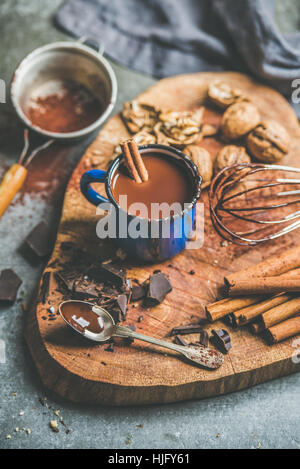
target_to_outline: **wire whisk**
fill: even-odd
[[[211,184],[209,195],[210,212],[213,225],[219,234],[225,239],[239,245],[254,245],[278,238],[300,227],[300,178],[289,178],[286,173],[300,173],[300,169],[287,166],[255,163],[251,164],[237,164],[225,168],[217,174]]]

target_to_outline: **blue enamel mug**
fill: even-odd
[[[186,246],[188,241],[192,239],[195,228],[196,203],[200,196],[202,179],[195,164],[182,152],[172,147],[156,144],[151,144],[138,147],[142,155],[157,153],[161,157],[168,158],[183,169],[193,186],[193,196],[192,201],[184,206],[181,212],[159,219],[146,219],[127,213],[114,199],[111,187],[114,175],[120,164],[124,159],[122,154],[116,157],[107,171],[94,169],[86,172],[82,175],[80,186],[82,193],[89,202],[103,210],[110,212],[107,216],[113,229],[107,231],[109,238],[115,239],[117,245],[131,256],[147,262],[157,263],[172,257],[182,251]],[[101,195],[91,187],[92,183],[104,183],[107,198]],[[139,234],[132,232],[131,227],[133,223],[135,227],[139,224],[144,227]]]

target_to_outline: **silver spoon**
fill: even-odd
[[[199,345],[200,346],[182,346],[138,333],[126,327],[117,325],[111,315],[104,309],[91,303],[78,300],[69,300],[62,302],[59,306],[59,310],[60,314],[66,323],[80,334],[89,339],[98,342],[105,342],[113,337],[132,338],[137,339],[178,352],[185,356],[193,365],[201,365],[207,368],[214,369],[219,368],[223,363],[224,359],[223,354],[213,349]],[[76,311],[76,305],[79,303],[91,306],[89,314],[93,313],[99,317],[97,319],[103,328],[102,332],[94,333],[87,329],[88,325],[84,328],[80,327],[80,330],[67,320],[64,314],[64,305],[74,303],[74,311]],[[80,317],[81,324],[85,324],[85,319]]]

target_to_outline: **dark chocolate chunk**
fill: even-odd
[[[161,273],[150,275],[149,280],[149,287],[146,300],[147,304],[151,305],[155,305],[159,304],[164,300],[166,296],[172,289],[171,283],[165,274]]]
[[[110,262],[111,263],[103,263],[98,266],[93,266],[89,271],[93,279],[100,281],[107,281],[121,288],[121,287],[126,288],[126,270],[117,266]]]
[[[208,331],[203,330],[201,331],[200,332],[200,336],[199,343],[205,347],[208,347],[209,341],[209,336],[207,332]]]
[[[145,298],[145,297],[147,293],[147,288],[143,285],[133,285],[132,287],[131,302],[137,301]]]
[[[222,329],[218,330],[212,330],[212,334],[211,341],[218,349],[224,353],[228,353],[228,351],[232,348],[230,336],[226,330]]]
[[[193,323],[195,324],[191,324],[180,326],[174,327],[171,331],[170,335],[172,336],[177,335],[184,335],[188,334],[199,333],[203,330],[201,325],[199,324]]]
[[[114,352],[114,344],[112,343],[110,343],[108,347],[103,350],[110,352]]]
[[[236,319],[234,314],[232,312],[225,317],[223,318],[223,322],[228,325],[234,329],[236,329],[238,326],[236,322]]]
[[[93,282],[94,281],[89,281],[85,276],[81,276],[74,281],[73,287],[73,291],[78,297],[83,299],[92,298],[98,298],[101,294],[99,290],[98,285]]]
[[[18,291],[22,281],[16,273],[11,269],[6,269],[1,271],[0,276],[0,302],[6,302],[11,303],[15,302]]]
[[[70,291],[73,291],[74,284],[76,279],[78,276],[78,271],[76,270],[70,270],[68,271],[61,271],[56,274],[59,279],[63,284],[66,289]]]
[[[127,305],[127,296],[124,294],[120,294],[122,295],[118,295],[117,299],[117,303],[119,307],[123,317],[125,318],[126,317]]]
[[[39,296],[42,303],[45,304],[47,298],[48,298],[50,286],[50,279],[51,273],[52,272],[48,271],[43,274],[40,290],[40,294]]]
[[[179,345],[186,346],[188,345],[186,341],[179,335],[176,335],[174,338],[173,342]]]
[[[48,225],[42,220],[38,225],[36,225],[26,238],[25,243],[34,253],[34,254],[40,258],[43,258],[47,256],[51,253],[53,244],[53,237],[50,229]]]

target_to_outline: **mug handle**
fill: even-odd
[[[97,182],[102,184],[105,180],[107,172],[106,171],[94,169],[95,170],[90,170],[84,173],[81,178],[80,184],[80,188],[82,193],[87,200],[94,205],[97,206],[101,203],[109,203],[109,200],[101,195],[93,189],[92,190],[91,184]]]

